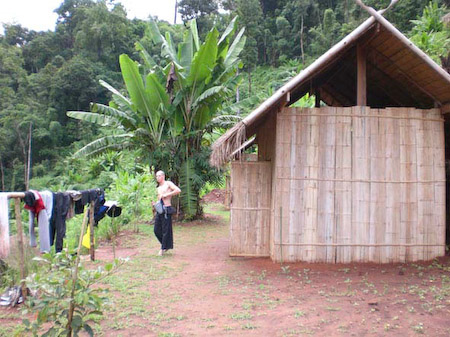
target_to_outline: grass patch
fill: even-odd
[[[239,312],[231,314],[230,317],[234,320],[249,320],[253,318],[253,315],[246,311],[244,312]]]

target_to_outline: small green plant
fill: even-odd
[[[424,332],[424,328],[423,323],[419,323],[416,325],[412,326],[413,331],[419,334],[423,334]]]
[[[295,309],[294,317],[297,318],[304,317],[306,315],[305,312],[302,311],[297,309],[296,311]]]
[[[246,320],[251,319],[254,317],[248,312],[239,312],[231,314],[231,318],[234,320]]]
[[[126,260],[118,260],[93,270],[85,269],[79,262],[77,273],[74,272],[76,263],[79,261],[75,255],[66,251],[58,254],[46,254],[33,259],[41,265],[38,272],[31,275],[26,280],[27,285],[36,295],[27,299],[23,314],[30,312],[37,314],[34,323],[24,318],[23,323],[26,330],[32,332],[35,337],[44,323],[51,322],[50,326],[44,335],[49,336],[76,336],[82,330],[86,331],[92,337],[94,333],[89,323],[94,320],[99,319],[102,315],[102,309],[107,300],[106,294],[107,290],[92,286],[114,272]]]
[[[284,274],[289,274],[290,272],[290,266],[281,266],[282,272]]]

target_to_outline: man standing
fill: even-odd
[[[162,256],[169,249],[173,249],[172,215],[175,211],[171,204],[171,197],[178,194],[182,191],[174,183],[165,180],[165,173],[162,171],[158,171],[156,174],[156,178],[158,185],[157,189],[158,195],[158,203],[162,199],[164,207],[164,213],[162,214],[156,213],[155,221],[154,230],[155,235],[161,244],[161,249],[158,255]]]

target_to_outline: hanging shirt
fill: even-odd
[[[0,193],[0,258],[4,258],[8,256],[10,251],[9,223],[8,204],[8,193]]]

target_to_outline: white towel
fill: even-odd
[[[8,204],[8,200],[7,193],[0,193],[0,257],[3,258],[8,257],[10,250],[9,223]]]
[[[53,196],[52,192],[48,191],[40,192],[45,208],[39,212],[38,219],[38,223],[40,243],[40,252],[42,253],[50,251],[50,235],[49,222],[52,214],[53,202]],[[34,212],[30,211],[29,226],[30,242],[30,246],[36,247],[37,243],[36,242],[35,225],[34,221],[36,217]]]

